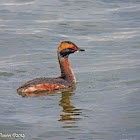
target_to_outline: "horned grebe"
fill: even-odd
[[[47,78],[45,77],[41,78],[37,78],[29,81],[25,83],[24,83],[18,87],[17,92],[20,93],[36,93],[48,91],[55,91],[61,89],[66,89],[75,85],[76,84],[76,80],[74,75],[70,67],[68,59],[69,54],[73,53],[77,51],[86,51],[83,49],[78,48],[75,44],[70,41],[62,41],[59,46],[57,51],[58,59],[60,66],[61,72],[61,76],[54,78]]]

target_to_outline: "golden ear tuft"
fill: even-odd
[[[65,49],[70,48],[74,47],[73,46],[73,44],[70,44],[64,41],[65,42],[61,42],[58,48],[59,53],[60,52]]]

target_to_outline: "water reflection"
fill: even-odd
[[[71,99],[73,94],[74,94],[73,92],[65,91],[66,92],[62,92],[61,101],[60,99],[59,105],[62,106],[62,115],[61,113],[59,121],[63,121],[65,125],[66,124],[69,124],[65,126],[62,127],[78,127],[71,124],[73,124],[77,121],[81,119],[79,116],[81,113],[81,109],[77,109],[76,107],[71,104]]]
[[[75,86],[67,89],[65,89],[57,90],[44,92],[32,93],[34,92],[27,93],[23,93],[21,92],[17,93],[23,97],[27,96],[31,97],[38,96],[38,97],[40,96],[44,96],[49,94],[53,94],[57,92],[61,92],[61,98],[59,102],[59,105],[62,106],[62,114],[60,115],[60,119],[57,121],[61,121],[64,122],[63,128],[64,127],[77,127],[76,125],[72,125],[76,123],[75,122],[81,119],[79,115],[81,114],[81,109],[77,109],[73,104],[72,106],[71,99],[74,94],[75,94],[74,91],[76,87]]]

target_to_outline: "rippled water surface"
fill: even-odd
[[[26,140],[59,140],[70,139],[79,140],[108,139],[115,140],[126,139],[135,140],[140,139],[140,31],[140,1],[122,0],[115,1],[107,0],[89,0],[85,1],[79,0],[76,1],[72,0],[65,1],[59,0],[30,0],[26,1],[20,0],[2,0],[0,3],[0,133],[7,134],[24,134]],[[71,92],[55,93],[56,94],[37,97],[22,97],[16,93],[16,89],[19,85],[28,80],[38,77],[54,77],[59,75],[59,67],[56,53],[60,40],[70,40],[80,47],[86,49],[86,52],[76,53],[70,56],[70,63],[77,80],[77,89]],[[11,139],[9,138],[3,138],[0,134],[0,139]]]

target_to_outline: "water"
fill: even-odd
[[[42,0],[30,0],[26,1],[18,0],[4,0],[0,2],[0,133],[7,134],[24,134],[26,140],[58,140],[66,139],[83,140],[104,139],[109,140],[128,139],[133,140],[140,139],[140,85],[140,46],[140,34],[139,30],[140,24],[140,2],[127,0],[122,1],[98,0],[89,0],[85,2],[81,0],[74,1],[72,0],[67,1],[57,0],[48,1]],[[70,92],[38,97],[22,97],[17,94],[16,89],[19,85],[28,80],[38,77],[54,77],[60,75],[56,52],[59,42],[63,40],[69,40],[73,42],[81,48],[86,49],[86,52],[76,53],[70,56],[70,63],[77,80],[77,86],[76,90]],[[16,138],[1,138],[3,140]]]

